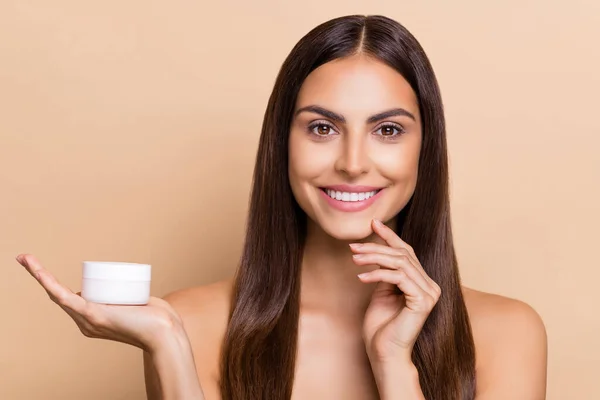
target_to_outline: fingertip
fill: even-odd
[[[350,249],[354,251],[358,250],[362,247],[362,243],[352,243],[350,244],[349,245]]]
[[[381,236],[382,235],[389,235],[389,230],[391,229],[380,220],[378,219],[373,219],[373,228],[374,232]]]

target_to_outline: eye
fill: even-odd
[[[396,124],[386,123],[388,124],[383,124],[374,132],[379,132],[381,133],[375,133],[383,139],[394,139],[401,135],[401,134],[405,133],[405,129],[401,126]]]
[[[336,133],[334,127],[331,125],[327,123],[323,122],[319,122],[309,125],[308,129],[310,133],[318,137],[325,137],[330,136]]]

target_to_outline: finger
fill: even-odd
[[[386,254],[396,256],[406,256],[410,258],[412,263],[419,272],[428,282],[433,283],[433,281],[427,274],[419,263],[418,259],[406,249],[402,248],[395,248],[388,246],[370,242],[368,243],[356,243],[350,244],[350,247],[353,252],[358,254],[365,253],[375,253]]]
[[[378,234],[390,247],[397,248],[403,248],[407,250],[416,260],[417,258],[413,248],[408,244],[401,239],[393,230],[378,220],[374,219],[373,218],[372,225],[374,232]]]
[[[46,291],[51,299],[60,306],[64,306],[76,311],[81,311],[84,309],[86,302],[82,297],[78,296],[58,282],[54,276],[48,271],[42,267],[38,260],[33,255],[20,255],[17,259],[38,281],[40,284]]]
[[[359,279],[363,282],[367,283],[380,282],[396,285],[404,294],[406,305],[411,311],[422,313],[429,313],[436,304],[437,300],[424,290],[408,275],[402,270],[393,270],[380,269],[358,275]]]
[[[39,263],[33,262],[32,264],[31,260],[36,261],[34,256],[26,254],[21,254],[16,257],[16,259],[34,278],[38,279],[37,274],[40,268]]]
[[[416,262],[417,267],[429,280],[430,278],[423,268],[419,261],[413,248],[409,244],[405,242],[390,228],[378,220],[374,219],[372,224],[374,232],[378,234],[390,247],[398,249],[403,249],[409,253],[413,258]],[[431,279],[431,283],[436,289],[438,285]]]
[[[77,295],[67,288],[59,283],[53,275],[48,270],[38,271],[39,281],[53,301],[61,306],[67,307],[79,313],[83,312],[86,306],[86,301],[81,297]]]
[[[406,255],[399,256],[377,253],[368,253],[366,254],[353,254],[353,260],[359,265],[365,265],[376,264],[386,269],[397,270],[401,270],[409,277],[423,290],[433,296],[434,295],[434,291],[430,284],[414,266]]]
[[[359,277],[364,283],[373,282],[377,282],[378,286],[383,284],[388,285],[395,285],[403,292],[403,296],[397,297],[402,300],[403,305],[400,311],[393,317],[389,321],[390,331],[395,333],[390,340],[402,348],[411,350],[424,324],[434,307],[436,302],[404,273],[404,271],[398,270],[388,270],[381,269],[359,275]]]
[[[412,259],[412,255],[406,249],[400,248],[396,248],[381,244],[370,242],[364,243],[354,243],[350,244],[350,248],[357,253],[377,253],[393,255],[409,255]]]
[[[101,332],[103,328],[108,322],[107,317],[100,312],[97,304],[85,301],[78,293],[74,293],[65,287],[59,284],[56,280],[47,270],[43,270],[40,274],[41,279],[48,285],[59,285],[58,290],[47,289],[50,298],[64,311],[69,315],[84,335],[91,338],[96,337],[100,337],[98,332]],[[48,280],[53,281],[49,283]]]

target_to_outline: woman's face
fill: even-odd
[[[371,220],[375,218],[386,222],[396,216],[408,202],[415,190],[422,134],[418,103],[414,92],[408,83],[397,71],[381,62],[363,55],[356,55],[348,58],[334,60],[319,67],[308,76],[300,89],[290,130],[289,151],[289,175],[292,191],[298,203],[312,221],[330,236],[342,240],[360,240],[372,235]]]

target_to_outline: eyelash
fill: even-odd
[[[376,135],[381,137],[382,140],[396,140],[400,136],[406,132],[402,126],[398,124],[389,123],[385,123],[380,125],[377,131],[387,128],[397,129],[398,133],[390,136],[384,135]],[[334,126],[328,123],[320,121],[321,122],[316,122],[309,125],[308,128],[309,133],[315,137],[319,140],[327,140],[330,135],[319,135],[314,132],[314,129],[321,126],[328,126],[331,130],[335,130]]]

